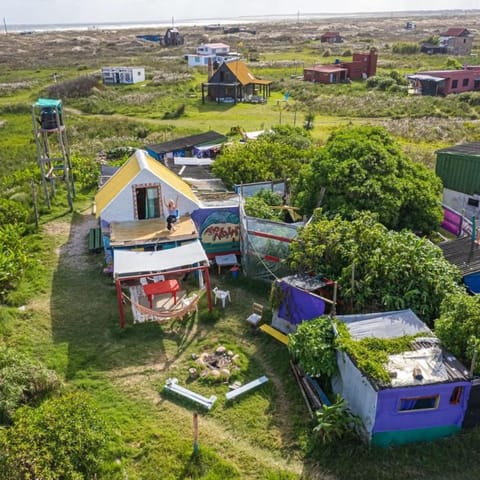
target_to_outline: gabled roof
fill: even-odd
[[[158,154],[162,154],[196,146],[208,143],[222,143],[226,141],[226,136],[214,131],[208,131],[208,132],[180,138],[158,144],[147,145],[146,147],[150,150]]]
[[[445,32],[440,34],[440,36],[451,37],[469,36],[470,32],[465,28],[458,27],[456,28],[450,28]]]
[[[326,32],[321,36],[324,38],[333,38],[341,36],[339,32],[335,32],[329,31],[330,32]]]
[[[238,80],[243,86],[251,84],[271,84],[271,81],[265,80],[256,79],[252,72],[248,68],[244,62],[237,60],[222,64],[226,66]]]
[[[189,185],[185,182],[172,171],[150,156],[144,150],[137,150],[116,173],[100,188],[95,197],[97,217],[99,217],[101,213],[121,191],[130,184],[141,171],[148,170],[161,181],[169,185],[187,198],[198,204],[198,200]]]

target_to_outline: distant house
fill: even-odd
[[[103,67],[102,70],[102,80],[104,84],[132,84],[145,81],[145,69],[140,67]]]
[[[182,36],[177,28],[171,27],[173,28],[168,28],[164,36],[163,41],[164,45],[167,46],[176,46],[183,45],[184,41],[184,37]]]
[[[457,145],[436,151],[437,158],[436,163],[435,172],[441,179],[444,187],[443,194],[443,203],[457,212],[464,212],[467,218],[474,216],[478,218],[480,211],[480,142],[475,142]]]
[[[452,93],[458,93],[470,91],[476,91],[480,90],[480,65],[465,65],[461,70],[446,70],[424,71],[411,75],[407,76],[410,84],[409,93],[421,95],[428,95],[432,96],[441,95],[446,95]]]
[[[381,382],[371,378],[350,355],[341,350],[337,350],[337,362],[340,374],[332,380],[333,391],[345,398],[352,412],[361,418],[368,436],[372,444],[381,446],[431,440],[453,434],[461,429],[464,418],[468,408],[468,402],[472,386],[467,370],[456,358],[442,348],[439,341],[422,321],[410,310],[367,314],[336,316],[337,320],[345,324],[353,341],[360,341],[365,338],[391,339],[407,336],[418,336],[411,344],[410,349],[401,353],[389,356],[386,369],[390,376],[390,382]]]
[[[438,44],[423,43],[421,46],[421,52],[429,54],[438,54],[461,55],[470,55],[472,49],[473,39],[473,35],[465,28],[450,28],[445,32],[440,34]]]
[[[207,83],[202,83],[202,102],[205,103],[205,90],[209,99],[219,102],[227,102],[236,103],[239,101],[247,101],[256,99],[265,101],[270,94],[271,81],[256,78],[243,61],[236,60],[222,63],[209,77]]]
[[[330,32],[325,32],[320,38],[321,43],[342,43],[343,41],[343,36],[342,38],[339,32],[334,32],[328,31]]]
[[[356,80],[373,76],[376,74],[377,58],[378,56],[376,50],[372,49],[369,53],[354,53],[351,62],[342,62],[338,61],[334,64],[328,65],[316,65],[312,67],[305,68],[303,73],[305,81],[328,84],[334,83],[338,83],[348,80]]]
[[[405,29],[410,30],[415,30],[416,28],[416,23],[413,21],[407,21],[405,25]]]
[[[453,55],[470,55],[472,49],[473,39],[473,35],[465,28],[450,28],[445,32],[440,34],[439,43],[440,46],[444,46],[446,50],[445,53]]]
[[[223,143],[227,140],[227,137],[214,131],[209,131],[204,133],[176,139],[158,144],[150,144],[145,147],[148,153],[154,158],[164,163],[170,159],[172,160],[176,157],[191,157],[196,156],[210,150],[219,149]]]
[[[186,55],[187,61],[189,67],[196,67],[200,66],[204,67],[209,66],[209,61],[213,66],[217,66],[223,62],[230,60],[239,59],[239,54],[235,52],[230,52],[230,46],[223,43],[206,43],[199,46],[198,45],[196,54],[190,54]]]

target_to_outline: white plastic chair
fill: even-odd
[[[217,300],[220,300],[222,304],[222,307],[225,308],[227,298],[231,303],[230,291],[228,290],[221,290],[217,288],[219,287],[214,287],[213,290],[212,290],[215,296],[215,305],[217,302]]]

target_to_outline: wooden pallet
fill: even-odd
[[[262,324],[259,328],[265,333],[269,334],[271,336],[282,343],[286,345],[288,345],[288,336],[271,326],[267,324]]]
[[[101,228],[90,228],[88,236],[88,249],[90,253],[100,253],[103,249],[103,237]]]

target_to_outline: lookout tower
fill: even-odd
[[[67,199],[70,209],[73,209],[73,199],[75,195],[75,190],[71,164],[70,154],[61,100],[40,98],[36,103],[32,105],[32,116],[33,128],[37,150],[37,160],[40,168],[42,179],[42,183],[48,208],[51,208],[51,198],[56,194],[56,182],[60,180],[64,182],[67,195]]]

